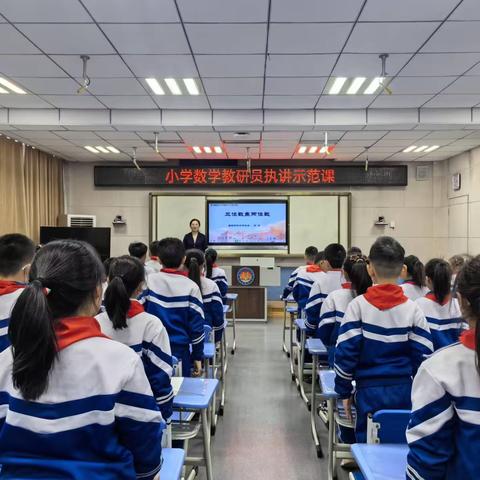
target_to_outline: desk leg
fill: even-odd
[[[293,338],[294,324],[293,320],[294,314],[290,312],[290,366],[292,382],[296,380],[296,378],[294,364],[294,353],[293,355],[294,348],[293,350],[294,344]]]
[[[298,364],[299,389],[301,397],[307,405],[307,408],[309,405],[309,400],[305,394],[304,383],[304,375],[305,353],[306,335],[306,331],[302,329],[301,333],[300,348],[300,356]]]
[[[310,417],[312,434],[314,441],[317,453],[317,458],[323,458],[323,452],[319,441],[318,434],[316,427],[316,382],[318,363],[318,356],[313,354],[312,376],[312,381],[311,404]]]
[[[232,355],[235,354],[236,348],[236,300],[233,300],[232,305],[232,316],[233,336],[233,342],[231,352]]]
[[[336,456],[334,450],[335,423],[334,414],[334,405],[335,399],[327,399],[328,413],[328,480],[333,480],[335,477],[335,462]]]
[[[201,413],[203,436],[204,452],[205,462],[206,468],[207,480],[213,480],[213,474],[211,457],[210,442],[210,426],[208,420],[208,414],[206,409],[202,409]]]
[[[290,353],[286,345],[286,340],[287,320],[287,305],[288,305],[287,301],[284,301],[284,309],[283,322],[282,343],[282,348],[284,352],[289,358],[290,354]]]
[[[221,374],[220,372],[221,380],[221,399],[218,414],[222,417],[224,413],[225,399],[225,394],[226,384],[225,386],[226,379],[225,356],[226,356],[224,339],[222,338],[220,345],[220,362]]]

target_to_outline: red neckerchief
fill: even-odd
[[[342,283],[341,286],[344,289],[351,289],[352,287],[352,286],[351,282],[344,282],[346,283]]]
[[[309,266],[314,264],[314,262],[308,261],[307,263],[306,261],[306,266]]]
[[[323,272],[323,269],[318,265],[308,265],[306,269],[307,272],[312,273]]]
[[[0,296],[12,293],[20,289],[24,289],[26,285],[18,282],[5,280],[0,280]]]
[[[476,330],[474,329],[470,329],[472,330],[467,330],[463,332],[460,336],[460,342],[466,347],[470,349],[475,350],[476,348]]]
[[[100,325],[94,317],[83,317],[68,317],[59,320],[55,327],[55,334],[56,332],[58,351],[62,350],[76,342],[89,338],[98,337],[109,338],[101,332]]]
[[[153,261],[159,262],[159,257],[157,256],[152,256],[149,258]]]
[[[187,277],[188,277],[188,272],[176,269],[170,268],[163,268],[162,267],[161,272],[166,273],[181,275]]]
[[[392,284],[383,284],[370,287],[364,295],[365,299],[371,304],[380,310],[387,310],[404,303],[409,299],[404,294],[403,290],[400,286]]]
[[[143,306],[139,302],[135,300],[131,300],[129,309],[127,313],[127,318],[131,318],[145,311]]]
[[[441,305],[442,306],[446,305],[450,300],[451,299],[451,295],[447,295],[442,303],[440,303],[434,294],[434,293],[431,292],[424,296],[427,298]]]
[[[414,281],[408,280],[403,283],[405,284],[416,285],[416,283]]]

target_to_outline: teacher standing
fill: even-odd
[[[206,236],[199,231],[201,224],[199,220],[194,218],[190,222],[190,226],[191,232],[185,235],[183,239],[183,243],[186,250],[193,249],[198,249],[204,252],[207,248],[207,241]]]

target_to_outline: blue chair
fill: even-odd
[[[185,452],[183,449],[163,448],[162,451],[162,464],[160,472],[160,478],[163,480],[180,480],[185,456]]]
[[[385,409],[377,412],[368,418],[367,429],[367,443],[398,444],[403,444],[407,443],[406,438],[406,432],[411,412],[410,410],[389,410]]]
[[[365,478],[361,471],[356,471],[354,472],[350,472],[349,475],[349,480],[365,480]]]

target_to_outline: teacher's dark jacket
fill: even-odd
[[[207,240],[205,235],[199,232],[197,236],[196,241],[194,241],[192,233],[189,233],[184,236],[183,241],[186,250],[193,249],[193,248],[198,249],[204,252],[207,248]]]

